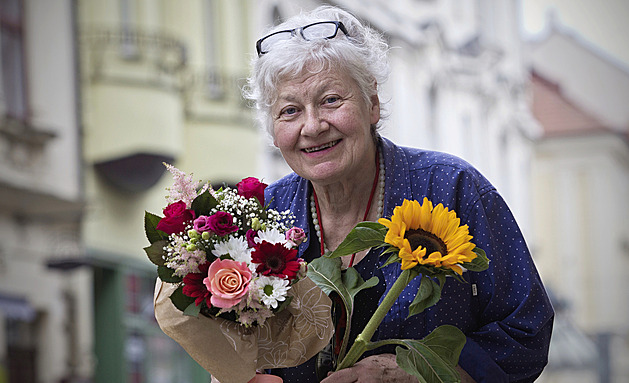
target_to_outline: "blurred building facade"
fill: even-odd
[[[560,25],[554,24],[544,38],[530,45],[532,111],[543,128],[543,134],[536,143],[533,169],[534,243],[537,264],[548,288],[552,291],[557,307],[557,320],[552,342],[550,364],[544,375],[544,382],[624,382],[629,380],[629,308],[625,303],[629,298],[629,283],[623,272],[629,268],[629,227],[625,224],[629,209],[629,111],[626,105],[629,95],[629,69]]]
[[[208,382],[208,375],[180,347],[161,332],[153,316],[153,294],[156,270],[141,249],[149,244],[143,233],[144,210],[159,214],[166,203],[166,188],[172,184],[172,178],[162,163],[167,162],[193,175],[198,180],[211,181],[216,187],[225,182],[233,185],[245,176],[256,175],[259,154],[262,148],[249,111],[242,99],[240,89],[246,76],[250,52],[255,51],[250,36],[250,2],[202,0],[178,1],[141,1],[137,0],[101,1],[77,0],[77,18],[81,67],[81,96],[84,133],[85,190],[88,205],[83,226],[87,257],[93,266],[94,312],[94,382]]]
[[[89,376],[92,352],[90,319],[91,295],[90,271],[73,262],[84,253],[81,241],[81,221],[84,208],[81,163],[81,134],[77,90],[75,40],[72,1],[1,0],[0,5],[0,186],[0,382],[49,383]]]
[[[627,212],[628,171],[626,91],[627,73],[569,37],[558,35],[532,50],[532,80],[518,32],[517,1],[485,0],[471,2],[435,1],[197,0],[176,1],[0,0],[0,28],[2,67],[0,102],[0,371],[0,382],[148,382],[206,382],[209,375],[159,330],[152,316],[154,269],[141,249],[148,244],[142,231],[144,210],[160,213],[171,178],[161,163],[169,162],[200,180],[232,184],[251,174],[270,182],[289,172],[280,155],[255,128],[251,112],[240,96],[255,42],[266,28],[296,13],[325,3],[344,7],[383,33],[391,46],[391,79],[382,85],[391,116],[383,124],[383,135],[402,145],[445,151],[461,156],[480,169],[505,196],[525,234],[545,282],[567,306],[565,328],[570,343],[578,340],[577,357],[553,360],[544,381],[595,381],[601,376],[626,381],[627,285],[620,274],[626,267],[629,237],[623,222]],[[570,124],[558,126],[540,106],[551,107],[551,101],[569,104]],[[570,62],[587,62],[587,72],[605,73],[593,83]],[[562,374],[578,360],[587,368],[572,375]],[[607,362],[607,375],[597,369]]]

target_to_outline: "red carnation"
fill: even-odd
[[[210,266],[210,262],[205,262],[199,266],[200,273],[188,273],[183,279],[183,294],[190,297],[195,298],[195,305],[199,306],[205,299],[208,307],[212,307],[210,301],[211,295],[206,286],[203,282],[204,278],[208,278],[208,270]]]
[[[252,262],[259,264],[255,270],[260,274],[270,276],[275,276],[283,278],[287,278],[291,280],[295,278],[300,268],[301,259],[297,258],[299,252],[295,249],[288,249],[282,243],[273,244],[263,240],[252,252]]]

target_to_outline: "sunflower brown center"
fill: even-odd
[[[447,247],[445,243],[437,236],[427,231],[420,229],[416,229],[414,230],[408,230],[405,234],[405,238],[409,241],[412,250],[414,250],[421,246],[422,247],[426,248],[426,257],[436,251],[441,253],[443,256],[447,255]]]

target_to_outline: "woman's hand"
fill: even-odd
[[[417,383],[418,379],[407,373],[397,365],[395,354],[381,354],[368,357],[358,362],[353,366],[331,374],[320,383],[348,383],[352,382],[365,383],[391,382],[410,383]],[[455,368],[460,373],[462,383],[476,383],[459,365]]]
[[[394,354],[381,354],[368,357],[361,360],[351,367],[333,373],[321,382],[324,383],[348,383],[353,382],[366,383],[389,382],[412,383],[417,383],[418,379],[407,373],[398,366]]]

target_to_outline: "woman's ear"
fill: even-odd
[[[375,124],[379,121],[380,117],[380,107],[379,98],[377,94],[377,93],[370,97],[371,106],[370,109],[370,122],[371,124]]]
[[[377,82],[378,81],[374,80],[373,85],[373,93],[370,97],[370,104],[371,102],[370,111],[370,123],[373,125],[379,121],[380,117],[380,106],[378,94],[377,89]]]

